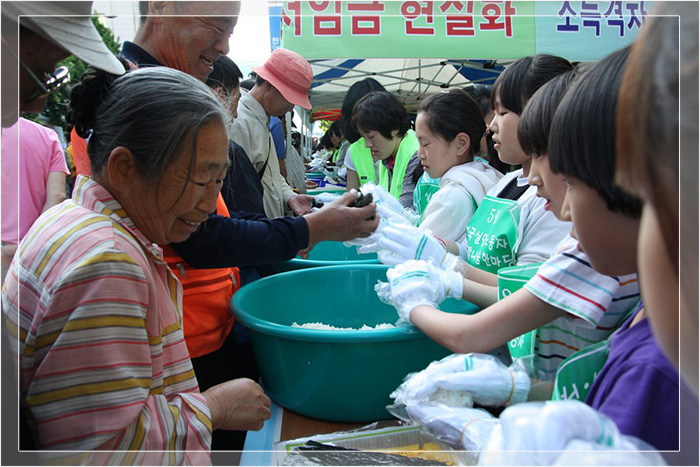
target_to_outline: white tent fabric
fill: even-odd
[[[452,87],[464,87],[479,81],[493,81],[500,71],[495,68],[493,63],[487,63],[464,60],[434,59],[367,59],[363,60],[330,59],[326,60],[310,60],[314,76],[314,81],[309,96],[313,107],[312,116],[327,111],[336,111],[340,109],[346,92],[353,83],[368,77],[374,78],[390,92],[398,96],[409,112],[415,111],[420,101],[424,97]],[[470,75],[469,70],[478,70],[479,77],[472,82],[463,75]],[[508,64],[498,62],[499,66]]]

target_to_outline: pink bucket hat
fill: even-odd
[[[252,71],[268,82],[278,90],[286,100],[305,109],[310,110],[312,106],[308,98],[308,92],[311,86],[313,79],[313,73],[310,65],[302,56],[295,52],[285,49],[279,48],[274,50],[265,63],[261,66],[253,68]]]

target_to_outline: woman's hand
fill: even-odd
[[[264,421],[269,419],[271,415],[270,407],[271,401],[259,385],[249,378],[238,378],[212,387],[202,393],[205,398],[210,409],[213,429],[236,430],[259,430],[263,427]]]

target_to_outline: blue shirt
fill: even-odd
[[[273,140],[278,159],[282,159],[286,158],[286,145],[284,137],[284,133],[282,127],[281,120],[277,117],[270,117],[269,127]]]

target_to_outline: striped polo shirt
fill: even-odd
[[[586,254],[578,248],[578,242],[569,236],[561,244],[559,251],[548,260],[538,269],[537,273],[524,287],[531,293],[545,302],[566,312],[566,316],[557,319],[538,329],[535,343],[536,359],[535,365],[540,379],[553,380],[558,366],[566,357],[583,348],[606,339],[621,325],[626,317],[634,310],[640,299],[637,274],[617,277],[603,275],[595,271],[591,266]]]
[[[147,240],[108,191],[93,180],[81,176],[77,179],[72,198],[42,214],[25,237],[11,266],[2,295],[3,313],[9,329],[14,353],[19,356],[20,390],[30,426],[41,449],[60,450],[126,450],[140,452],[112,453],[124,462],[147,463],[208,463],[212,429],[209,409],[199,391],[181,328],[182,287],[162,259],[162,249]],[[115,462],[103,453],[97,453],[100,462]],[[154,454],[148,450],[170,452]]]

